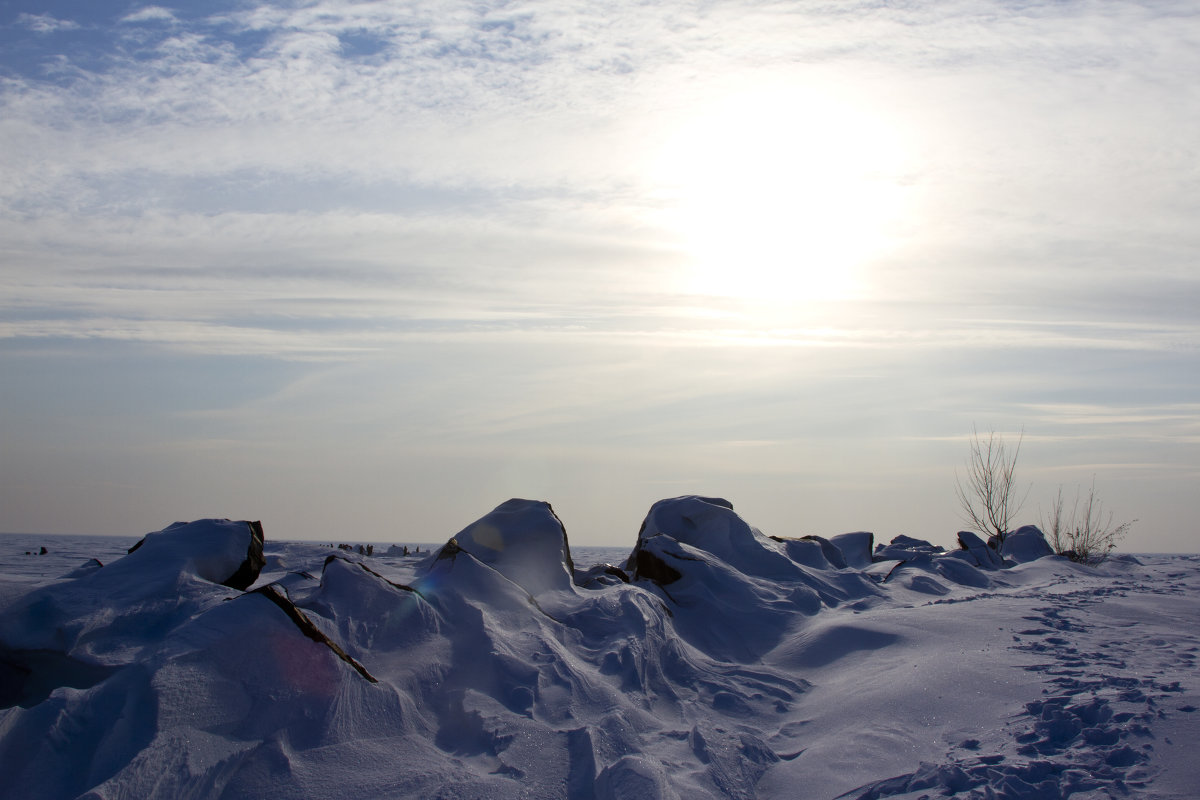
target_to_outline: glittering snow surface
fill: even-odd
[[[908,536],[877,545],[869,532],[800,539],[771,538],[744,522],[725,500],[685,496],[654,504],[632,548],[605,566],[570,548],[565,528],[546,502],[509,500],[432,552],[365,555],[310,543],[265,541],[265,567],[246,584],[255,526],[221,519],[171,525],[125,556],[125,542],[44,537],[55,549],[36,556],[38,537],[0,536],[0,795],[17,798],[752,798],[1192,798],[1200,796],[1196,749],[1200,742],[1200,557],[1137,555],[1086,568],[1049,554],[1036,529],[1023,529],[999,551],[967,533],[950,553]]]

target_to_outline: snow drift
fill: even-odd
[[[768,537],[742,520],[726,500],[691,496],[654,503],[625,562],[581,567],[573,559],[565,528],[548,503],[512,499],[457,534],[433,555],[368,558],[310,545],[266,543],[257,523],[204,520],[150,534],[125,557],[32,587],[12,584],[0,596],[0,771],[12,796],[28,798],[515,797],[573,798],[782,797],[1058,796],[1084,791],[1118,793],[1150,782],[1156,774],[1143,734],[1155,720],[1188,714],[1184,687],[1170,676],[1194,667],[1195,644],[1175,638],[1157,673],[1128,666],[1115,646],[1089,641],[1077,615],[1138,583],[1147,567],[1130,559],[1098,573],[1053,557],[1036,528],[1021,529],[1000,548],[964,532],[954,552],[905,536],[875,547],[871,533],[796,538]],[[1197,562],[1170,562],[1180,595],[1197,589]]]

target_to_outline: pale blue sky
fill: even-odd
[[[630,544],[651,501],[683,493],[720,494],[767,534],[905,533],[948,545],[959,526],[953,483],[972,427],[1024,433],[1021,477],[1033,485],[1022,521],[1034,522],[1057,489],[1091,482],[1120,519],[1137,518],[1127,550],[1200,549],[1200,145],[1200,10],[1188,2],[707,2],[191,2],[173,5],[17,0],[0,6],[0,530],[140,534],[182,518],[262,518],[269,537],[438,542],[512,495],[552,501],[577,544]]]

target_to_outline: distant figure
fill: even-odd
[[[39,555],[44,555],[48,553],[47,547],[43,546],[40,549]]]
[[[374,548],[373,544],[368,544],[366,550],[366,556],[373,556]]]

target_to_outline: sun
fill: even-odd
[[[742,86],[681,119],[669,134],[651,169],[666,209],[665,225],[679,246],[683,264],[679,287],[684,293],[790,304],[846,299],[863,292],[861,267],[889,250],[904,203],[905,147],[898,128],[868,106],[829,90],[780,84]]]

